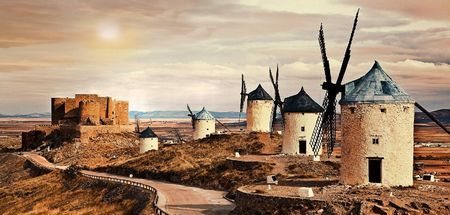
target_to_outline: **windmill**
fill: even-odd
[[[135,129],[137,133],[140,133],[140,123],[139,114],[137,113],[136,112],[135,117],[136,129]]]
[[[241,95],[240,100],[240,109],[239,116],[238,125],[240,124],[241,114],[243,111],[244,104],[245,100],[248,95],[246,92],[246,86],[244,78],[244,76],[242,73],[241,78],[241,88],[240,97]]]
[[[275,81],[271,70],[269,67],[269,71],[270,79],[274,88],[275,96],[275,102],[274,100],[275,105],[273,110],[272,119],[272,132],[275,126],[275,123],[277,111],[277,108],[279,108],[282,116],[282,123],[284,123],[283,114],[283,110],[282,105],[283,107],[283,102],[281,101],[281,97],[280,97],[278,81],[279,77],[279,68],[277,64],[277,66],[275,78]]]
[[[332,83],[329,63],[326,52],[324,34],[322,24],[321,24],[319,32],[319,37],[318,39],[320,47],[325,75],[326,80],[323,82],[322,87],[326,92],[322,106],[324,108],[324,112],[320,113],[315,126],[310,143],[315,156],[317,156],[324,141],[327,145],[327,152],[330,157],[336,140],[336,103],[337,95],[343,92],[345,88],[342,84],[342,81],[350,59],[351,47],[352,42],[358,19],[359,8],[354,19],[353,25],[349,40],[339,74],[336,82]]]
[[[189,112],[188,116],[192,117],[191,118],[192,128],[195,129],[195,123],[194,122],[195,118],[195,114],[193,114],[193,113],[188,104],[187,103],[187,108]]]

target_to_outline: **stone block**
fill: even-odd
[[[313,197],[314,195],[312,188],[306,187],[300,187],[298,190],[298,195],[301,197]]]

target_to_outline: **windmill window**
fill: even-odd
[[[406,113],[409,109],[409,107],[405,106],[403,108],[404,113],[405,111]]]
[[[301,126],[301,131],[305,132],[303,131],[305,131],[305,126]]]
[[[372,140],[372,144],[377,144],[378,146],[379,142],[379,138],[373,138]]]
[[[350,107],[350,111],[352,114],[355,113],[355,107]]]
[[[382,108],[379,110],[383,113],[386,113],[386,108]]]

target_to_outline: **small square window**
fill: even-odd
[[[383,113],[386,113],[386,108],[382,108],[379,110]]]
[[[379,138],[373,138],[372,141],[373,144],[379,144]]]
[[[409,107],[405,106],[403,108],[404,113],[405,111],[406,113],[409,109]]]
[[[302,132],[306,131],[305,130],[305,126],[302,126],[301,129]]]
[[[355,107],[350,107],[350,111],[352,114],[355,113]]]

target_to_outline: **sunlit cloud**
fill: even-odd
[[[280,89],[283,97],[296,94],[302,85],[319,104],[324,92],[320,87],[324,77],[317,36],[320,23],[324,23],[327,48],[334,77],[340,66],[355,12],[361,7],[359,23],[352,49],[352,57],[344,81],[349,81],[359,77],[369,70],[374,60],[378,60],[389,74],[411,95],[430,109],[448,108],[450,103],[448,99],[450,82],[449,15],[443,11],[449,4],[414,1],[405,8],[383,1],[378,4],[356,1],[319,0],[313,3],[298,1],[209,1],[205,0],[183,1],[145,1],[141,0],[123,1],[110,0],[82,1],[77,0],[57,1],[38,0],[34,1],[17,0],[0,2],[0,66],[0,113],[46,112],[50,110],[49,99],[54,96],[72,96],[76,93],[95,93],[129,100],[131,110],[181,110],[186,103],[219,111],[237,111],[239,106],[240,74],[245,74],[249,91],[261,83],[266,90],[273,93],[268,76],[268,68],[280,66]]]

